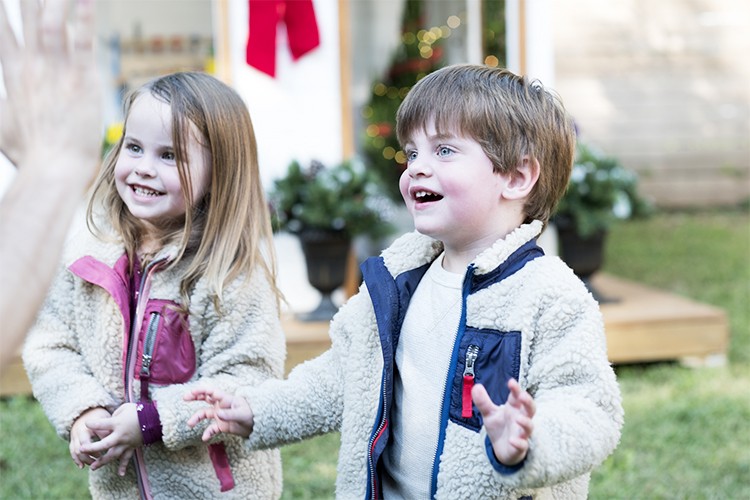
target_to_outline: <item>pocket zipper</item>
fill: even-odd
[[[159,323],[161,318],[160,314],[156,312],[152,312],[150,318],[144,343],[142,357],[142,365],[140,373],[142,377],[150,377],[150,365],[152,360],[154,347],[158,330]]]
[[[465,368],[463,374],[462,407],[461,418],[471,418],[473,414],[472,409],[472,400],[471,393],[475,380],[474,365],[479,353],[479,347],[475,345],[469,345],[466,352],[465,363]]]

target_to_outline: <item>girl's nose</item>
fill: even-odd
[[[145,159],[141,159],[135,166],[134,170],[137,175],[141,177],[153,177],[155,174],[155,170],[152,165],[151,162]]]

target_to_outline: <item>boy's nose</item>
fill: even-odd
[[[417,157],[409,162],[407,165],[407,171],[411,177],[425,176],[430,175],[431,171],[428,159]]]

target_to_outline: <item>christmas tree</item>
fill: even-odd
[[[369,168],[376,170],[384,182],[391,198],[399,203],[401,199],[398,189],[398,180],[406,164],[406,159],[397,141],[395,130],[396,111],[411,87],[421,78],[443,65],[443,53],[440,41],[451,32],[449,26],[425,28],[423,0],[406,0],[402,21],[401,45],[396,49],[384,78],[373,83],[370,102],[361,110],[367,125],[364,139],[363,154]]]

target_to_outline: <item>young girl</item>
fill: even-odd
[[[124,135],[105,160],[86,213],[89,228],[71,236],[64,267],[56,279],[24,349],[24,361],[35,394],[60,436],[70,441],[70,454],[79,468],[90,465],[90,488],[93,498],[134,497],[210,498],[228,490],[239,498],[276,498],[281,492],[281,465],[279,451],[247,452],[240,438],[229,438],[207,446],[202,443],[200,430],[190,430],[186,424],[194,409],[181,398],[186,389],[200,382],[232,387],[282,377],[285,346],[278,316],[279,294],[275,282],[270,220],[259,176],[254,131],[245,104],[233,90],[205,73],[177,73],[151,81],[126,99]]]

